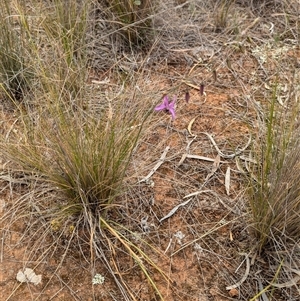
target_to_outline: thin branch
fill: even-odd
[[[157,170],[165,161],[166,156],[170,148],[171,147],[167,146],[164,151],[162,155],[155,166],[154,167],[149,173],[148,175],[141,180],[140,179],[139,183],[146,182],[150,179],[150,178]]]

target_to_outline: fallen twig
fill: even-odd
[[[140,179],[139,183],[146,182],[149,180],[149,179],[156,171],[165,161],[166,156],[170,148],[171,147],[167,146],[164,151],[157,163],[154,167],[149,173],[148,175],[141,180]]]
[[[188,200],[182,203],[181,203],[173,208],[168,214],[159,220],[160,223],[164,220],[172,216],[179,208],[184,206],[188,204],[192,199],[193,198],[189,198]],[[188,195],[184,197],[183,198],[183,199],[197,195],[202,193],[209,192],[211,191],[209,190],[205,190],[201,191],[198,191],[194,193]]]
[[[190,147],[190,146],[194,141],[197,137],[198,136],[193,136],[193,137],[188,143],[186,147],[186,153],[183,154],[179,163],[178,164],[179,167],[184,161],[188,155]]]
[[[211,190],[200,190],[195,192],[194,192],[183,197],[183,199],[192,197],[198,195],[202,193],[211,192]]]
[[[187,154],[185,152],[181,158],[181,159],[178,165],[181,165],[184,161],[187,158],[192,159],[196,159],[210,162],[214,162],[215,160],[215,159],[207,157],[197,155]],[[224,161],[220,161],[220,163],[230,163],[225,161]]]
[[[172,216],[179,208],[188,204],[192,199],[191,197],[190,199],[189,199],[186,201],[176,206],[165,216],[159,220],[160,223],[166,219]]]
[[[234,158],[239,155],[246,150],[249,146],[252,140],[252,138],[251,134],[247,143],[244,147],[233,154],[227,155],[222,152],[217,145],[215,141],[211,135],[205,132],[201,132],[201,133],[206,135],[210,140],[218,153],[220,156],[221,157],[226,159],[230,159]]]
[[[243,253],[239,254],[245,256],[246,265],[246,269],[245,273],[242,278],[241,280],[234,284],[230,286],[228,286],[227,285],[226,290],[231,290],[239,287],[247,278],[249,274],[250,270],[250,263],[249,254]]]

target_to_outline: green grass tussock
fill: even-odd
[[[72,242],[76,236],[77,241],[90,246],[90,263],[100,257],[107,269],[118,284],[125,299],[133,296],[125,282],[113,276],[117,272],[106,257],[111,257],[112,240],[119,240],[126,254],[135,260],[145,259],[149,267],[160,270],[139,246],[119,232],[125,229],[107,217],[107,212],[112,212],[116,206],[122,206],[122,203],[116,204],[116,200],[126,189],[126,181],[128,165],[141,137],[144,125],[153,108],[144,101],[140,101],[133,90],[130,107],[127,98],[120,93],[112,99],[106,94],[94,85],[88,84],[89,68],[87,51],[87,34],[93,25],[89,20],[92,1],[63,1],[57,0],[52,2],[36,3],[32,2],[27,6],[18,1],[12,3],[6,2],[1,4],[1,29],[0,62],[1,86],[9,97],[14,109],[15,119],[12,126],[8,123],[2,133],[0,145],[0,157],[9,162],[9,173],[21,175],[36,184],[27,187],[48,186],[47,191],[60,201],[34,199],[31,192],[24,194],[32,197],[16,199],[15,211],[9,211],[4,217],[8,227],[26,217],[36,225],[40,222],[43,232],[40,236],[35,233],[36,242],[28,252],[35,255],[34,248],[43,248],[43,241],[48,240],[47,235],[55,241],[44,252],[54,254],[61,236],[70,228],[67,253]],[[147,267],[139,263],[140,268],[157,294],[163,298],[151,278]],[[32,78],[30,93],[24,94],[29,77],[24,61],[29,62]],[[22,101],[17,102],[18,98],[19,89],[22,93]],[[17,26],[12,22],[13,14],[16,18]],[[110,249],[102,247],[109,242]],[[87,236],[79,239],[83,231]],[[16,217],[13,222],[10,213]],[[85,259],[89,254],[83,254]],[[80,244],[77,249],[82,249]]]
[[[251,210],[252,224],[254,231],[254,235],[258,243],[258,249],[261,251],[271,245],[296,241],[300,238],[300,217],[299,213],[300,207],[300,175],[299,171],[300,163],[300,157],[299,142],[300,132],[298,116],[299,108],[299,101],[297,91],[290,93],[291,97],[284,105],[278,103],[278,99],[279,95],[276,87],[269,105],[264,116],[264,124],[261,124],[261,136],[254,149],[257,156],[258,165],[251,177],[250,186],[250,195],[249,197]]]
[[[0,6],[0,62],[0,91],[2,96],[12,103],[21,101],[24,94],[30,88],[31,78],[33,76],[29,59],[31,54],[31,49],[27,47],[29,37],[28,36],[26,30],[21,26],[19,26],[18,18],[11,7],[10,2],[12,1],[3,0]]]
[[[152,23],[151,19],[154,14],[157,10],[158,5],[158,1],[154,1],[146,0],[142,1],[138,0],[115,0],[111,1],[105,1],[105,5],[107,8],[109,14],[114,21],[117,26],[119,32],[124,39],[125,44],[129,44],[130,48],[142,47],[146,45],[151,42],[152,30]]]

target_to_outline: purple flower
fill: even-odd
[[[159,111],[164,110],[168,112],[172,115],[172,118],[174,121],[175,117],[175,107],[176,97],[174,97],[173,101],[170,102],[168,95],[165,95],[163,99],[163,103],[155,107],[154,111]]]

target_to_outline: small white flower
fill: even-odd
[[[42,276],[40,275],[36,275],[34,271],[30,268],[25,268],[25,270],[24,271],[20,270],[17,274],[16,278],[19,282],[23,283],[25,282],[30,283],[30,282],[36,285],[37,285],[40,283],[41,283]]]
[[[105,280],[104,276],[103,276],[100,274],[95,274],[95,275],[92,280],[92,283],[93,285],[98,284],[103,284]]]

